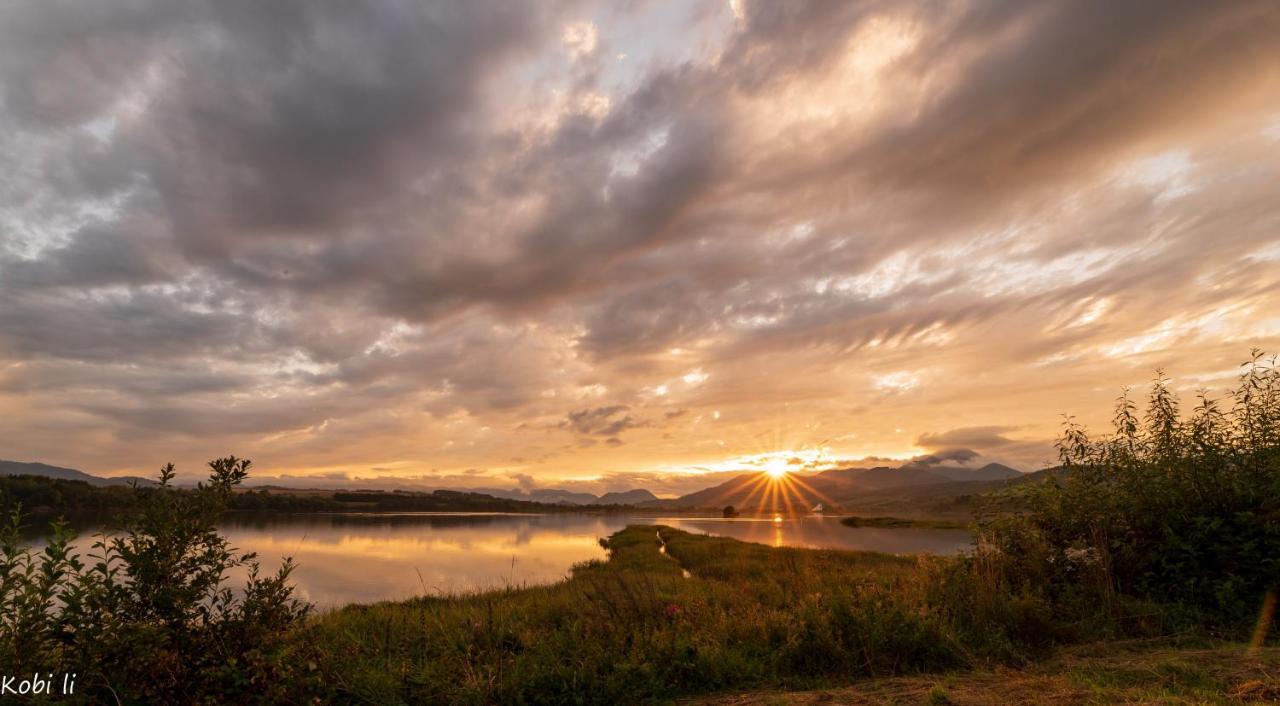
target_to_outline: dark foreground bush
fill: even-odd
[[[987,519],[983,524],[979,561],[989,562],[1010,595],[1041,596],[1050,602],[1057,620],[1077,630],[1088,627],[1126,632],[1199,626],[1241,635],[1258,628],[1264,604],[1280,582],[1280,375],[1274,360],[1255,352],[1227,406],[1203,393],[1190,415],[1183,419],[1168,379],[1158,372],[1143,418],[1126,394],[1118,402],[1112,435],[1094,439],[1069,419],[1060,443],[1061,473],[1023,490],[1028,513]]]
[[[0,662],[6,674],[76,673],[76,697],[106,703],[230,703],[256,701],[301,702],[315,686],[308,674],[316,666],[290,637],[310,609],[293,598],[289,577],[293,565],[286,559],[278,573],[263,576],[253,554],[239,555],[215,529],[234,487],[245,478],[250,462],[232,457],[211,462],[209,480],[194,491],[177,492],[169,485],[175,473],[171,464],[161,470],[159,487],[134,489],[139,509],[116,535],[99,537],[85,559],[73,552],[71,532],[59,521],[47,546],[36,554],[20,541],[21,514],[14,509],[0,532]],[[227,571],[244,568],[249,578],[238,593],[227,585]]]

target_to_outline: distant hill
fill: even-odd
[[[904,466],[899,468],[881,467],[868,469],[861,473],[847,478],[848,482],[861,490],[865,490],[944,483],[949,482],[951,478],[935,472],[932,468]],[[819,474],[816,480],[821,486],[825,479]]]
[[[267,512],[346,512],[543,513],[594,511],[609,511],[609,507],[602,505],[579,506],[562,503],[551,504],[520,500],[497,498],[486,494],[441,490],[426,492],[370,490],[301,490],[277,487],[271,490],[261,488],[236,490],[229,499],[228,509]],[[141,495],[121,483],[91,483],[79,477],[60,477],[23,473],[16,475],[0,475],[0,504],[6,511],[19,504],[25,513],[35,517],[84,515],[100,519],[113,517],[120,518],[139,508]],[[174,493],[185,494],[193,492],[192,488],[178,486]],[[31,470],[24,465],[17,470]]]
[[[976,481],[1007,480],[1020,478],[1024,476],[1022,472],[999,463],[991,463],[975,469],[963,467],[937,466],[928,469],[934,475],[942,476],[951,481]]]
[[[828,508],[854,512],[873,512],[912,515],[943,512],[958,515],[971,512],[974,497],[1032,477],[1002,464],[992,463],[977,468],[926,464],[907,464],[897,467],[846,468],[790,477],[787,495],[794,508],[808,508],[820,503]],[[785,503],[766,490],[760,473],[744,473],[718,485],[668,501],[660,501],[664,508],[720,508],[729,504],[744,512],[784,510]]]
[[[285,476],[250,476],[241,490],[265,490],[279,493],[329,495],[338,492],[376,492],[429,494],[436,491],[457,492],[483,495],[495,499],[564,506],[591,506],[604,505],[661,506],[662,500],[646,489],[633,489],[611,492],[598,496],[591,493],[558,488],[538,488],[534,489],[479,487],[440,487],[413,479],[402,479],[391,476],[372,478]],[[102,478],[81,474],[76,478],[91,483],[124,483],[132,478]],[[179,481],[178,486],[195,484],[193,480],[187,483]],[[70,469],[60,469],[70,473],[81,473]],[[43,464],[18,464],[25,466],[38,466]],[[18,473],[34,473],[31,471],[14,471]],[[139,479],[143,483],[155,482]]]
[[[524,499],[536,502],[552,504],[568,504],[579,505],[596,504],[598,500],[597,496],[589,493],[569,491],[560,489],[535,489],[530,491]]]
[[[760,477],[758,473],[744,473],[720,484],[664,502],[665,506],[683,508],[704,507],[722,507],[726,505],[744,505],[751,491],[757,486]]]
[[[863,515],[937,519],[969,519],[975,512],[982,496],[1035,478],[1035,474],[1022,474],[1019,478],[1000,480],[952,481],[944,483],[870,490],[841,500],[840,509],[846,512]]]
[[[527,492],[521,489],[468,488],[465,492],[482,494],[497,498],[563,505],[637,505],[659,501],[656,495],[646,489],[636,489],[606,493],[600,497],[590,493],[549,488],[541,489],[533,489]]]
[[[30,475],[65,480],[82,481],[96,486],[117,485],[126,485],[134,481],[144,484],[150,484],[156,482],[151,480],[132,476],[112,477],[101,477],[88,474],[74,469],[64,468],[36,462],[21,462],[0,460],[0,475]]]
[[[598,497],[598,504],[609,505],[637,505],[654,502],[660,500],[654,494],[646,489],[634,489],[629,491],[617,492],[608,492]]]

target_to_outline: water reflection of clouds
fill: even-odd
[[[553,582],[567,576],[574,564],[607,556],[597,541],[631,524],[664,524],[695,533],[715,534],[768,545],[877,551],[893,553],[957,553],[971,544],[967,531],[914,528],[848,528],[835,517],[769,518],[734,518],[608,514],[486,515],[362,514],[340,515],[260,515],[232,512],[221,521],[221,530],[241,552],[257,552],[265,569],[274,570],[283,556],[292,556],[299,565],[293,577],[300,596],[324,609],[355,602],[403,599],[426,594],[449,593]],[[82,555],[94,541],[87,527],[75,545]],[[243,581],[243,570],[230,576],[237,585]]]
[[[508,515],[437,516],[425,515],[304,515],[269,518],[235,514],[224,519],[223,530],[236,547],[267,557],[293,556],[299,565],[294,576],[302,596],[324,607],[351,602],[406,598],[422,594],[445,593],[552,582],[566,576],[574,563],[605,556],[596,539],[618,529],[625,523],[602,521],[601,516],[569,515],[514,516]]]
[[[665,524],[696,533],[714,534],[774,546],[796,546],[906,553],[955,553],[970,544],[967,531],[911,528],[847,528],[834,517],[758,518],[671,517],[568,514],[538,515],[308,515],[263,517],[233,514],[224,521],[224,531],[237,546],[267,558],[292,555],[299,564],[295,577],[301,595],[323,607],[362,602],[551,582],[567,576],[573,564],[606,556],[596,541],[630,524]]]

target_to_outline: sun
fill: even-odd
[[[789,465],[787,459],[776,458],[770,460],[764,465],[763,470],[771,479],[777,480],[786,476],[789,470]]]

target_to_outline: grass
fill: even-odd
[[[551,586],[348,607],[317,618],[308,637],[339,658],[324,666],[343,698],[368,703],[523,703],[591,700],[658,701],[684,695],[769,686],[809,687],[825,683],[834,675],[873,675],[958,665],[959,657],[933,623],[910,608],[922,602],[919,560],[877,554],[764,547],[728,539],[692,535],[665,527],[639,526],[620,531],[607,541],[611,559],[577,566],[570,580]]]
[[[1251,655],[1243,645],[1224,644],[1211,647],[1176,647],[1147,643],[1128,645],[1120,642],[1064,650],[1056,657],[1025,669],[998,669],[869,680],[845,687],[782,693],[773,691],[736,694],[686,700],[688,704],[711,706],[791,706],[833,703],[857,705],[884,704],[1011,704],[1034,706],[1057,704],[1208,704],[1212,705],[1273,704],[1280,700],[1280,649],[1268,648]]]
[[[852,703],[999,703],[1001,679],[1012,678],[1030,698],[1042,692],[1080,695],[1071,703],[1107,703],[1107,697],[1136,695],[1162,703],[1162,694],[1196,704],[1259,680],[1261,693],[1275,685],[1276,650],[1264,651],[1255,663],[1240,659],[1240,649],[1206,653],[1128,654],[1090,657],[1082,653],[1041,663],[1019,659],[1020,671],[1009,671],[1009,661],[948,620],[930,579],[953,559],[899,557],[872,553],[776,548],[650,526],[632,526],[607,539],[610,559],[578,565],[569,580],[549,586],[349,607],[317,617],[308,628],[307,639],[331,657],[320,666],[338,701],[365,703],[660,703],[685,698],[708,698],[710,703],[809,703],[805,696],[858,682],[846,700]],[[711,695],[739,691],[733,698]]]

